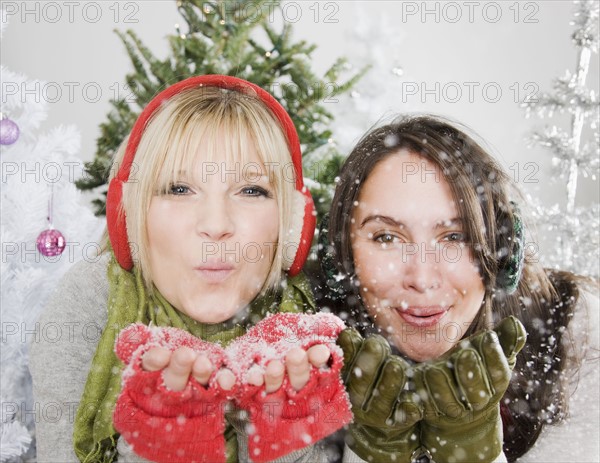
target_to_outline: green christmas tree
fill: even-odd
[[[186,33],[178,29],[168,38],[172,55],[163,60],[154,56],[133,31],[116,32],[124,43],[135,70],[125,78],[131,94],[126,97],[110,101],[113,107],[108,116],[108,120],[100,125],[101,131],[94,160],[86,164],[86,177],[77,182],[78,188],[85,190],[104,189],[103,197],[93,200],[97,216],[105,213],[106,184],[114,154],[129,131],[144,106],[160,91],[172,84],[194,75],[211,74],[231,75],[253,82],[273,94],[286,109],[295,123],[303,149],[305,172],[320,217],[328,209],[333,189],[334,179],[344,158],[336,150],[329,127],[333,119],[325,104],[351,89],[368,69],[362,69],[340,83],[341,75],[349,72],[345,58],[338,58],[320,78],[311,69],[310,58],[316,47],[303,41],[293,41],[291,24],[284,22],[278,31],[272,26],[280,11],[278,1],[268,0],[178,0],[176,5],[187,26]],[[262,41],[257,36],[266,36]]]

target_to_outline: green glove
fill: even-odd
[[[514,317],[507,317],[493,330],[485,330],[466,339],[435,361],[420,364],[415,370],[415,385],[424,402],[425,415],[421,425],[421,441],[423,448],[429,452],[435,462],[444,463],[477,462],[484,463],[493,461],[502,451],[502,426],[499,403],[509,384],[517,353],[523,348],[526,340],[526,333],[522,324]]]
[[[348,329],[339,334],[338,343],[344,352],[344,368],[342,372],[354,414],[354,422],[350,425],[348,445],[360,458],[373,463],[410,462],[413,452],[420,447],[418,423],[422,416],[420,400],[416,394],[404,390],[409,366],[401,357],[392,355],[388,342],[380,335],[373,335],[364,340],[356,330]]]

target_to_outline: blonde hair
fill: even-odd
[[[247,144],[252,142],[263,166],[268,166],[268,174],[278,206],[279,214],[277,250],[261,292],[276,287],[281,281],[284,262],[283,253],[288,230],[293,229],[293,205],[295,190],[295,173],[287,140],[280,124],[265,105],[250,89],[228,90],[215,87],[200,87],[180,92],[164,103],[149,120],[139,143],[128,182],[124,186],[121,208],[126,215],[127,232],[134,264],[139,267],[148,289],[152,289],[152,274],[149,262],[149,246],[147,230],[147,214],[153,196],[164,191],[177,180],[180,171],[191,172],[199,148],[208,155],[206,161],[216,158],[216,154],[224,150],[227,160],[243,166],[249,163]],[[127,144],[127,138],[115,155],[111,177],[115,176],[122,161]]]

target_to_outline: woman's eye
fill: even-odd
[[[180,185],[176,184],[175,185],[171,185],[168,189],[168,193],[174,195],[184,195],[190,193],[190,188],[184,185]]]
[[[389,233],[383,233],[373,237],[373,240],[378,243],[383,244],[390,244],[394,243],[397,239],[398,238],[394,235]]]
[[[464,242],[465,240],[465,234],[460,232],[451,232],[444,237],[444,241],[453,242]]]
[[[245,196],[256,197],[264,196],[267,197],[271,197],[270,192],[263,188],[258,186],[248,186],[243,188],[242,187],[241,194]]]

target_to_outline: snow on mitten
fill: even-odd
[[[238,407],[249,412],[248,443],[250,459],[258,463],[272,460],[314,443],[339,429],[352,420],[351,407],[340,374],[343,362],[343,352],[335,343],[338,335],[344,328],[344,323],[336,316],[324,313],[314,315],[290,313],[281,313],[266,318],[253,327],[243,336],[235,340],[226,350],[226,365],[233,371],[241,385],[235,399]],[[249,385],[247,379],[250,368],[259,368],[264,372],[268,363],[273,360],[285,361],[285,356],[290,349],[299,347],[305,350],[317,344],[325,345],[331,353],[329,364],[319,369],[312,367],[308,383],[299,391],[294,390],[286,375],[282,385],[277,391],[267,394],[264,386]]]
[[[154,462],[225,462],[224,409],[228,392],[222,390],[216,382],[214,372],[206,387],[198,383],[191,375],[185,388],[181,391],[173,391],[164,386],[162,370],[150,372],[142,369],[142,355],[153,347],[164,347],[173,351],[181,347],[187,347],[207,355],[217,371],[223,363],[224,352],[221,346],[200,340],[184,330],[168,327],[151,327],[141,324],[133,324],[121,331],[115,345],[115,353],[126,365],[122,374],[122,390],[117,400],[113,418],[114,427],[132,447],[136,454]]]

